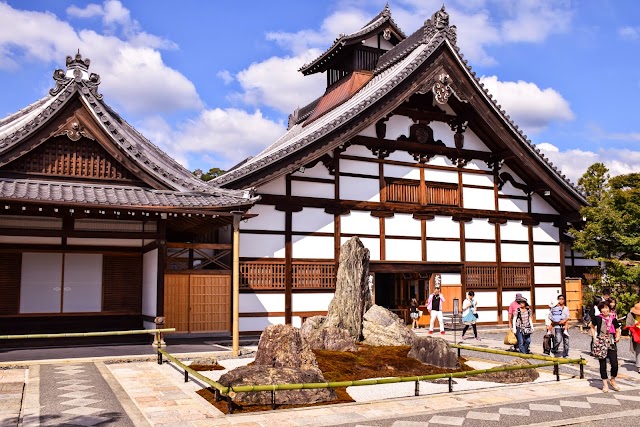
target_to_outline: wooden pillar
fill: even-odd
[[[167,221],[164,217],[157,221],[157,235],[158,233],[157,248],[158,252],[157,259],[157,293],[156,316],[160,317],[164,317],[164,282],[166,258],[166,231]]]
[[[285,324],[290,325],[292,324],[292,282],[293,278],[292,257],[292,209],[286,209],[285,214],[285,305]],[[286,194],[287,198],[291,198],[291,175],[286,175]]]
[[[239,227],[243,212],[233,212],[233,260],[232,281],[233,295],[232,299],[233,303],[232,312],[232,353],[233,357],[237,357],[239,354],[239,289],[240,285],[239,276],[239,256],[240,232]]]

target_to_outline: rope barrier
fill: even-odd
[[[38,334],[8,335],[0,335],[0,339],[4,340],[19,339],[34,339],[57,338],[95,337],[112,336],[118,336],[142,334],[147,334],[169,332],[175,332],[175,328],[166,328],[162,329],[148,329],[138,330],[116,331],[93,332],[75,333]]]

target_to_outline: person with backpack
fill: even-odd
[[[527,298],[521,297],[517,301],[519,302],[520,306],[514,315],[514,319],[512,329],[516,335],[518,340],[519,352],[525,354],[531,354],[530,350],[531,336],[534,330],[532,320],[532,314]]]
[[[609,392],[609,386],[616,391],[620,390],[615,381],[618,373],[617,342],[619,342],[621,333],[620,325],[617,319],[611,315],[611,312],[607,301],[600,301],[597,307],[600,314],[594,317],[591,327],[591,332],[594,342],[592,352],[593,356],[599,360],[600,370],[600,374],[602,381],[602,392]],[[611,378],[607,381],[607,360],[609,360],[611,367]]]
[[[630,340],[630,351],[635,354],[635,365],[637,369],[638,373],[640,373],[640,301],[631,308],[627,316],[626,321],[626,327],[625,329],[629,330]]]
[[[549,320],[550,320],[554,338],[554,343],[552,351],[556,357],[558,357],[560,342],[563,343],[562,357],[568,357],[569,349],[569,344],[568,323],[570,315],[569,309],[565,305],[565,299],[563,295],[558,295],[557,300],[557,304],[550,309],[549,314]]]

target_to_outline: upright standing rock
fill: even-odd
[[[358,237],[353,237],[341,246],[335,294],[330,304],[327,316],[322,325],[323,328],[333,327],[346,330],[356,341],[360,341],[362,332],[362,325],[364,313],[371,307],[372,303],[368,279],[369,273],[369,250],[365,248]]]

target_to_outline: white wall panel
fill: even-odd
[[[472,173],[462,173],[462,178],[463,184],[476,185],[490,187],[493,192],[494,181],[493,183],[493,176],[484,174]]]
[[[370,149],[366,148],[365,146],[357,145],[351,145],[345,150],[343,154],[346,155],[367,158],[374,158],[374,157]],[[366,129],[372,129],[372,135],[365,135],[364,133],[360,133],[360,135],[376,137],[374,127],[373,125]]]
[[[62,253],[28,253],[26,252],[22,254],[20,300],[20,313],[56,313],[60,312],[61,304],[62,280]]]
[[[409,127],[413,124],[413,120],[408,117],[399,115],[393,115],[386,123],[386,139],[395,140],[402,135],[409,136]]]
[[[425,181],[439,182],[450,183],[458,184],[458,172],[454,171],[450,171],[431,169],[425,169]]]
[[[523,225],[521,221],[508,221],[504,224],[500,224],[500,236],[501,240],[512,240],[519,241],[528,242],[528,226]]]
[[[488,167],[486,163],[484,161],[475,159],[477,160],[470,160],[462,169],[464,172],[464,169],[478,170],[487,171],[492,171],[492,169]]]
[[[391,153],[388,155],[387,160],[397,161],[411,163],[416,163],[416,160],[408,152],[401,150],[397,150]]]
[[[286,195],[286,181],[284,176],[274,179],[260,186],[256,187],[257,194],[265,194]]]
[[[534,245],[533,249],[534,255],[534,262],[539,263],[561,263],[560,250],[559,246],[542,245]]]
[[[285,212],[277,211],[274,206],[266,205],[258,205],[253,206],[248,213],[258,215],[257,217],[251,218],[246,222],[240,222],[241,234],[245,230],[267,230],[284,231],[285,227]]]
[[[541,223],[537,226],[533,226],[533,238],[534,242],[559,242],[559,229],[551,223]]]
[[[296,171],[292,175],[296,177],[317,178],[328,179],[334,180],[334,176],[330,174],[328,170],[320,160],[314,167],[310,168],[305,168],[304,172]]]
[[[380,187],[380,182],[376,179],[370,179],[350,177],[340,176],[340,198],[343,200],[354,200],[380,202],[380,197],[379,193]]]
[[[310,182],[292,181],[291,193],[293,196],[308,197],[331,199],[335,198],[335,190],[333,184],[326,183]]]
[[[502,317],[503,321],[508,321],[508,308],[511,303],[515,300],[516,293],[521,293],[523,297],[527,299],[530,304],[531,302],[531,292],[524,290],[518,290],[514,291],[502,291],[502,304],[503,308],[502,313]]]
[[[534,278],[535,284],[560,284],[562,279],[562,266],[534,266]]]
[[[385,236],[400,236],[421,237],[421,221],[413,219],[412,215],[408,214],[395,214],[394,217],[388,218],[385,219]]]
[[[241,231],[240,236],[240,257],[273,258],[284,258],[284,251],[285,243],[284,235],[273,235],[253,234]]]
[[[292,293],[292,309],[294,312],[307,311],[327,311],[330,303],[334,296],[333,292],[329,293]]]
[[[292,254],[293,258],[305,258],[334,259],[334,238],[325,236],[297,236],[292,236]]]
[[[528,212],[528,204],[526,200],[516,199],[507,199],[499,198],[498,203],[499,209],[500,211],[515,212]]]
[[[521,196],[525,196],[526,195],[521,189],[515,188],[508,180],[499,192],[502,194]],[[516,182],[524,184],[523,180],[508,167],[503,165],[499,172],[502,173],[509,173],[513,178]]]
[[[450,285],[459,285],[462,283],[461,274],[459,273],[440,273],[441,277],[441,285],[445,286]]]
[[[358,135],[370,137],[377,137],[375,128],[375,124],[372,124],[358,134]],[[350,146],[347,150],[347,152],[352,148]],[[363,148],[365,147],[359,146]],[[347,153],[349,154],[351,154],[352,153]]]
[[[64,282],[63,287],[64,291],[63,308],[63,312],[67,313],[78,312],[100,312],[102,309],[102,287],[103,265],[103,258],[102,254],[87,254],[67,253],[64,257]]]
[[[292,231],[315,232],[323,232],[334,233],[334,215],[331,215],[324,212],[324,209],[318,208],[305,208],[301,211],[292,213]]]
[[[427,261],[434,262],[434,261],[453,262],[460,262],[460,246],[459,242],[439,241],[426,241],[427,251]]]
[[[239,320],[239,327],[240,331],[262,331],[268,326],[275,324],[285,324],[285,317],[250,317],[246,318],[242,317]]]
[[[495,225],[490,223],[485,219],[474,219],[471,221],[465,223],[465,238],[470,239],[482,239],[495,240]]]
[[[574,265],[577,266],[590,266],[594,267],[599,266],[599,262],[597,260],[583,259],[574,259]]]
[[[387,177],[398,178],[402,178],[416,180],[420,180],[420,170],[417,168],[405,166],[394,165],[384,164],[384,176]]]
[[[483,190],[485,189],[469,188],[463,188],[463,199],[464,207],[468,209],[472,209],[495,210],[494,193],[493,189]]]
[[[480,151],[487,152],[491,151],[482,141],[471,129],[467,128],[464,133],[464,149]]]
[[[559,214],[548,202],[543,199],[543,197],[537,194],[532,194],[532,212],[534,213],[555,214]]]
[[[340,224],[341,228],[341,233],[346,234],[352,234],[357,235],[361,234],[380,235],[379,218],[372,217],[368,211],[358,211],[352,210],[350,214],[341,216]]]
[[[154,249],[154,250],[144,253],[143,258],[142,299],[142,314],[145,315],[155,317],[157,313],[157,295],[158,273],[158,249]]]
[[[285,297],[284,293],[241,293],[239,300],[239,312],[244,313],[280,312],[285,312]]]
[[[484,243],[466,242],[465,251],[466,261],[475,262],[496,262],[496,248],[494,243]]]
[[[497,307],[497,292],[474,291],[476,292],[474,298],[477,302],[477,307]],[[483,314],[484,316],[484,311]]]
[[[498,318],[498,315],[497,311],[480,311],[479,314],[478,322],[497,322]]]
[[[557,301],[557,297],[561,292],[561,287],[545,288],[535,288],[534,293],[535,291],[535,297],[536,305],[543,305],[547,306],[552,300],[555,304]],[[548,314],[548,309],[544,314],[545,318]]]
[[[451,217],[439,216],[435,216],[434,219],[426,221],[426,229],[427,237],[450,238],[460,238],[460,226],[458,222],[451,219]]]
[[[379,176],[379,168],[378,163],[362,161],[351,160],[345,159],[340,159],[340,173],[349,173],[369,175]]]
[[[385,250],[386,260],[397,261],[422,261],[422,248],[421,241],[419,240],[392,239],[387,237],[385,240]]]
[[[380,238],[361,238],[363,245],[369,250],[370,254],[370,260],[375,261],[380,260]],[[347,237],[341,237],[341,245],[350,239]]]
[[[433,129],[434,140],[440,140],[448,147],[455,147],[454,138],[455,132],[451,130],[450,126],[447,123],[434,121],[428,125]]]
[[[427,164],[433,166],[440,166],[451,167],[455,168],[457,166],[454,166],[450,159],[446,158],[448,157],[436,155],[430,160],[429,160]],[[456,173],[457,175],[457,172],[453,172]]]
[[[504,262],[529,262],[529,249],[528,244],[511,244],[501,243],[501,260]]]

